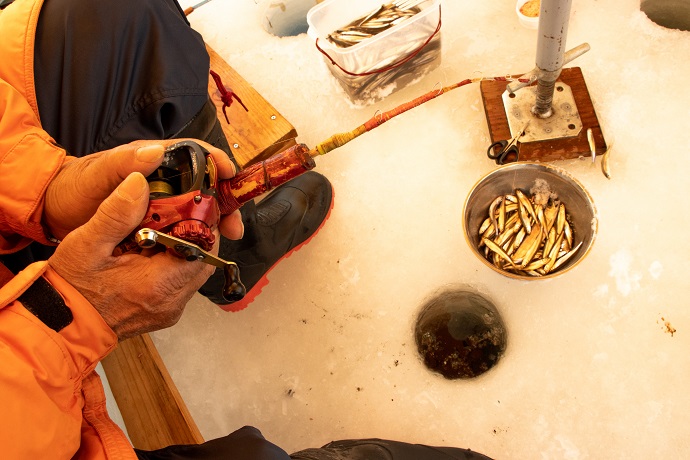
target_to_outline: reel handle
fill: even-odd
[[[230,302],[240,301],[245,296],[247,291],[240,279],[239,267],[233,263],[228,263],[223,267],[224,273],[224,279],[225,281],[222,293],[223,297]]]
[[[144,228],[135,233],[135,242],[141,249],[151,248],[158,244],[161,244],[174,252],[189,261],[199,261],[219,268],[223,268],[224,274],[224,285],[222,293],[226,300],[231,302],[240,300],[245,296],[247,291],[240,278],[240,272],[238,267],[235,262],[226,261],[206,251],[194,244],[159,231],[147,228]]]

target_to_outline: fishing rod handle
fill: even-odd
[[[229,214],[240,208],[243,204],[267,192],[312,169],[316,166],[307,146],[303,144],[298,144],[272,156],[266,160],[254,164],[237,173],[233,178],[219,182],[217,188],[217,196],[221,214]]]

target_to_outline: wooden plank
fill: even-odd
[[[225,87],[235,93],[249,110],[245,111],[241,104],[235,100],[226,111],[230,123],[228,124],[222,111],[222,103],[219,90],[213,80],[209,79],[209,92],[218,109],[218,116],[229,143],[234,156],[241,168],[265,159],[278,152],[282,151],[296,143],[295,139],[297,135],[295,128],[244,79],[225,62],[214,50],[206,45],[211,61],[210,68],[220,76]]]
[[[582,122],[583,128],[577,137],[524,143],[520,143],[520,161],[552,161],[576,158],[583,156],[590,156],[590,149],[587,137],[587,129],[591,127],[594,137],[597,155],[603,154],[606,150],[606,143],[588,90],[580,67],[563,68],[558,80],[570,86]],[[510,130],[502,96],[506,89],[507,82],[484,80],[480,85],[491,141],[494,142],[511,138]]]
[[[200,444],[204,440],[148,334],[144,334],[121,342],[116,350],[107,356],[102,362],[110,386],[121,413],[131,441],[134,447],[144,450],[153,450],[175,444]]]

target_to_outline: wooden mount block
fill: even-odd
[[[602,154],[608,149],[589,93],[580,67],[563,68],[558,80],[570,86],[574,97],[583,127],[578,136],[566,138],[523,143],[519,143],[520,151],[520,161],[540,161],[544,162],[592,156],[587,136],[587,129],[591,128],[593,132],[597,156]],[[491,143],[512,138],[502,97],[509,82],[484,80],[480,84],[480,88],[490,134]]]

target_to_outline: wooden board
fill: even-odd
[[[227,123],[223,114],[220,93],[213,79],[209,79],[209,92],[218,109],[218,116],[233,153],[239,165],[243,168],[253,163],[264,160],[273,154],[282,151],[296,143],[295,139],[297,135],[295,128],[245,80],[233,69],[211,48],[207,46],[207,50],[210,56],[210,68],[220,76],[225,87],[235,93],[249,110],[245,111],[241,104],[235,100],[226,111],[230,124]]]
[[[148,334],[144,334],[121,342],[116,350],[107,356],[102,362],[108,381],[123,418],[131,441],[134,447],[144,450],[153,450],[175,444],[200,444],[204,440]]]
[[[570,86],[573,94],[583,127],[578,136],[569,138],[524,143],[520,143],[520,161],[552,161],[576,158],[591,155],[586,129],[591,128],[593,132],[597,155],[603,154],[606,150],[606,143],[589,93],[580,67],[563,68],[558,80]],[[511,135],[502,95],[506,91],[507,82],[483,80],[480,84],[481,93],[488,124],[491,142],[510,139]]]

